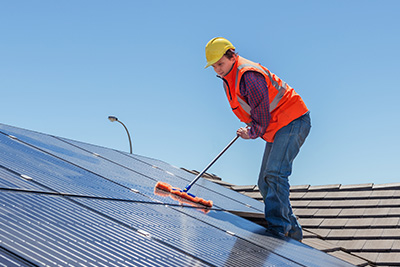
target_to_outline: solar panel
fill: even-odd
[[[91,266],[352,266],[340,260],[291,239],[271,236],[263,227],[228,212],[230,210],[250,212],[259,211],[263,206],[244,196],[202,179],[195,193],[203,197],[208,195],[217,205],[212,209],[201,209],[186,205],[177,205],[177,200],[153,194],[155,181],[160,180],[183,187],[193,176],[164,162],[79,142],[7,126],[0,124],[0,204],[1,222],[0,233],[0,263],[9,266],[82,265]]]
[[[183,189],[194,177],[193,175],[160,161],[148,160],[143,157],[139,159],[135,156],[113,150],[76,141],[52,137],[42,134],[16,128],[0,125],[0,130],[5,134],[10,135],[27,144],[34,148],[40,149],[65,161],[80,167],[101,177],[104,177],[128,188],[132,189],[158,201],[173,203],[179,203],[178,201],[154,195],[154,187],[157,181],[162,181]],[[190,192],[195,195],[206,199],[210,199],[214,202],[214,206],[218,208],[243,212],[263,212],[263,204],[260,202],[228,189],[224,188],[204,179],[200,179],[192,188]]]

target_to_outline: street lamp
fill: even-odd
[[[126,131],[128,136],[130,147],[130,154],[132,154],[132,145],[130,136],[129,132],[127,128],[122,122],[117,119],[117,117],[113,116],[108,116],[108,119],[112,122],[116,121],[122,124]]]

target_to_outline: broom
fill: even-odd
[[[190,201],[196,203],[198,203],[210,208],[213,206],[213,202],[210,200],[205,200],[202,198],[197,197],[194,195],[188,192],[191,188],[207,170],[211,167],[228,148],[238,139],[239,135],[237,135],[206,167],[183,189],[182,190],[176,187],[172,187],[170,184],[163,182],[160,181],[156,183],[155,189],[159,189],[173,194]]]

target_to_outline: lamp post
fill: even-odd
[[[129,141],[130,147],[130,154],[132,154],[132,145],[130,136],[129,132],[127,128],[122,122],[117,119],[117,117],[113,116],[108,116],[108,119],[112,122],[116,121],[123,125],[123,126],[125,129],[127,133]]]

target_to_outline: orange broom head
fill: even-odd
[[[204,206],[212,208],[211,207],[213,206],[213,202],[210,200],[207,201],[201,198],[191,195],[187,194],[189,193],[183,192],[178,188],[173,187],[167,183],[161,181],[156,184],[155,189],[155,193],[158,195],[167,196],[167,194],[163,194],[157,191],[160,190],[165,191],[174,195],[176,195],[183,199],[190,201],[194,203],[198,203]]]
[[[172,186],[167,183],[161,182],[161,181],[157,183],[155,187],[155,188],[159,189],[169,192],[173,191],[172,190]]]

